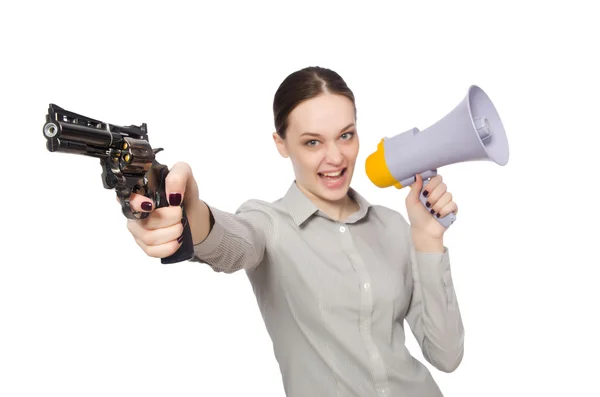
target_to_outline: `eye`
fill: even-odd
[[[314,146],[318,143],[317,142],[316,140],[310,140],[305,143],[308,146]]]
[[[351,132],[347,132],[341,135],[341,138],[345,140],[347,140],[353,137],[351,136],[354,136],[354,131],[349,131]]]

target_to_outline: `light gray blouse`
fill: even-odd
[[[457,368],[463,357],[464,328],[451,277],[448,248],[444,247],[444,253],[416,252],[411,240],[410,225],[400,213],[386,207],[370,204],[351,187],[349,192],[361,208],[343,222],[333,220],[319,210],[293,181],[285,196],[271,203],[254,199],[245,201],[234,214],[208,206],[214,218],[214,224],[207,238],[195,246],[195,261],[207,264],[215,271],[229,273],[244,269],[252,286],[281,371],[285,392],[288,397],[370,396],[387,397],[438,397],[443,395],[427,368],[410,354],[405,345],[405,318],[428,362],[441,371],[450,372]]]

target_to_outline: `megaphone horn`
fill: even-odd
[[[423,189],[428,184],[430,179],[437,174],[437,169],[446,165],[462,162],[488,160],[502,166],[507,164],[509,157],[509,150],[507,136],[498,112],[485,92],[479,86],[471,85],[468,90],[466,97],[448,114],[430,127],[422,131],[414,128],[389,138],[383,138],[379,143],[376,151],[367,157],[365,166],[367,174],[372,183],[381,188],[393,186],[399,189],[413,184],[416,180],[416,174],[420,174],[424,180]],[[453,212],[443,217],[436,218],[446,229],[455,221],[456,216]],[[428,200],[420,193],[420,199],[424,206]]]

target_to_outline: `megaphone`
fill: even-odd
[[[449,113],[433,125],[422,131],[417,128],[413,128],[390,138],[383,138],[379,143],[376,151],[367,157],[365,166],[367,175],[373,184],[381,188],[393,186],[399,189],[413,184],[416,180],[416,173],[423,177],[423,189],[428,184],[430,179],[436,175],[438,168],[450,164],[469,161],[491,161],[502,166],[507,164],[509,157],[509,150],[507,136],[498,112],[487,94],[479,86],[471,85],[468,90],[466,97]],[[453,212],[436,219],[447,229],[457,218]],[[425,205],[427,199],[420,193],[420,201]]]

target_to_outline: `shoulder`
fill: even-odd
[[[397,252],[397,258],[402,257],[406,244],[410,242],[411,236],[411,228],[410,224],[404,215],[397,210],[383,205],[371,205],[367,219],[369,229],[383,244],[388,249]],[[401,250],[400,252],[394,250]]]
[[[408,227],[409,224],[404,215],[398,211],[389,207],[383,205],[377,204],[371,204],[369,211],[369,219],[374,219],[382,222],[388,225],[391,223],[396,224],[403,228]]]
[[[237,209],[235,213],[237,214],[258,213],[262,213],[273,221],[277,220],[283,216],[287,215],[287,211],[283,205],[280,202],[281,199],[271,202],[265,200],[259,199],[248,199],[240,205]]]
[[[384,226],[388,226],[392,223],[399,223],[404,225],[408,224],[403,215],[398,211],[383,205],[374,203],[363,195],[355,188],[350,188],[349,195],[357,201],[361,208],[368,207],[368,214],[367,221],[372,221],[384,223]]]

